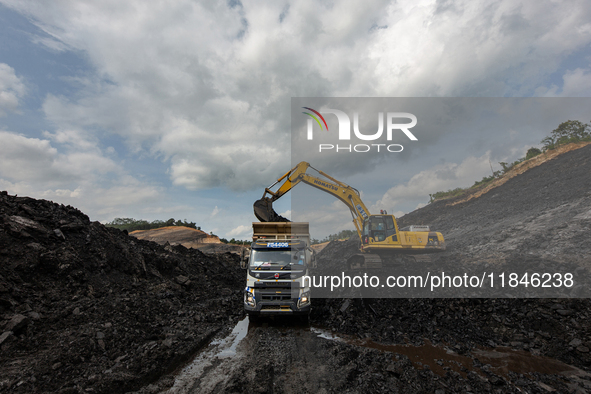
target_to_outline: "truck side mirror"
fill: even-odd
[[[249,259],[249,255],[247,253],[247,249],[242,249],[241,254],[240,262],[240,266],[242,269],[246,269],[248,264]]]
[[[316,251],[313,249],[309,247],[308,248],[308,249],[311,253],[311,260],[310,264],[312,268],[317,268]]]

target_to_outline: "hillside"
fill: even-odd
[[[511,166],[508,171],[496,178],[481,185],[477,185],[470,188],[462,189],[457,189],[458,192],[452,191],[435,193],[435,195],[444,193],[444,197],[436,198],[435,201],[443,199],[447,200],[452,199],[454,200],[453,204],[457,204],[478,197],[503,184],[510,179],[531,169],[553,159],[558,156],[568,152],[582,148],[591,144],[589,141],[581,141],[558,146],[553,149],[548,150],[533,157]]]
[[[228,252],[235,253],[239,253],[245,248],[240,245],[232,245],[222,242],[217,236],[208,234],[200,230],[190,228],[181,226],[170,226],[161,228],[146,230],[137,230],[128,234],[142,240],[152,241],[162,245],[169,244],[173,246],[177,245],[181,245],[187,248],[197,249],[205,253],[223,253]]]
[[[197,248],[206,244],[217,244],[222,243],[217,236],[208,234],[200,230],[179,226],[170,226],[147,230],[137,230],[130,233],[130,235],[140,239],[156,242],[162,245],[166,244],[167,242],[171,245],[182,245],[188,248]]]
[[[444,288],[434,293],[429,287],[412,289],[391,289],[392,294],[401,297],[591,297],[591,245],[588,241],[591,227],[591,144],[579,149],[567,151],[537,166],[518,174],[480,196],[468,199],[464,196],[437,201],[397,219],[399,227],[413,225],[429,225],[431,230],[441,232],[445,238],[447,248],[446,252],[420,256],[417,263],[402,262],[391,271],[385,270],[379,273],[384,277],[390,274],[426,276],[428,272],[482,277],[494,273],[516,274],[521,278],[527,273],[574,275],[574,286],[517,286],[509,289],[496,286]],[[339,269],[350,254],[356,251],[355,244],[352,248],[333,251],[333,258],[318,267],[324,275]],[[365,293],[365,297],[390,297],[377,287],[371,294]],[[328,288],[315,291],[323,296],[331,296]],[[333,249],[326,246],[327,253]],[[342,294],[349,298],[353,294]]]
[[[426,224],[445,235],[448,251],[418,261],[384,268],[379,272],[372,271],[370,275],[406,275],[429,271],[433,274],[471,272],[504,273],[569,272],[574,274],[575,286],[552,293],[558,298],[527,298],[541,295],[530,286],[519,291],[508,286],[495,292],[464,288],[438,293],[409,293],[399,289],[383,292],[357,291],[356,295],[334,293],[332,299],[316,299],[312,321],[342,335],[351,335],[365,346],[395,353],[396,360],[402,352],[409,356],[419,373],[427,371],[421,378],[415,378],[416,392],[434,392],[428,384],[439,384],[439,392],[589,392],[591,360],[591,303],[589,299],[591,256],[589,238],[591,223],[591,144],[582,148],[566,152],[512,177],[488,192],[467,200],[465,196],[438,201],[399,218],[399,225]],[[318,256],[319,274],[333,274],[349,255],[357,252],[357,239],[344,242],[331,242]],[[396,385],[400,380],[381,375],[373,384]],[[401,377],[409,371],[400,369]]]
[[[463,196],[452,199],[440,200],[399,218],[399,225],[404,226],[412,224],[429,224],[431,228],[444,234],[449,249],[444,255],[460,255],[467,258],[506,258],[513,256],[526,255],[530,258],[578,264],[591,269],[591,245],[588,241],[591,221],[591,144],[579,149],[568,151],[511,178],[485,193],[468,200]]]

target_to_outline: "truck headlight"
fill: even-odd
[[[249,289],[250,290],[246,290],[244,294],[244,303],[250,306],[254,307],[256,304],[254,293]]]
[[[304,292],[300,297],[299,303],[301,305],[299,306],[307,304],[310,302],[310,295],[309,290],[308,292]]]

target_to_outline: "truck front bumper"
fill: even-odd
[[[263,315],[267,316],[278,315],[301,315],[310,314],[311,306],[310,302],[298,308],[297,303],[298,299],[290,301],[272,302],[259,302],[254,307],[245,303],[244,306],[247,313],[251,315]]]

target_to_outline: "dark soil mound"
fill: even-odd
[[[160,245],[130,237],[124,232],[93,222],[77,209],[43,200],[12,196],[2,191],[0,200],[0,391],[21,392],[123,392],[139,388],[188,359],[218,331],[226,328],[243,315],[241,293],[243,276],[237,256],[229,253],[213,257],[179,246]]]
[[[565,154],[515,177],[478,198],[454,205],[454,200],[438,201],[398,219],[400,227],[416,224],[429,224],[433,230],[443,232],[449,251],[431,256],[430,261],[418,263],[436,272],[438,266],[453,264],[463,270],[473,267],[510,271],[516,269],[560,272],[567,269],[579,276],[579,281],[588,279],[591,262],[591,244],[588,240],[591,228],[591,145]],[[385,299],[365,298],[361,292],[361,299],[314,299],[313,323],[341,333],[386,344],[408,344],[421,345],[425,342],[452,349],[459,354],[466,354],[476,349],[507,347],[534,355],[550,357],[588,371],[591,367],[591,303],[589,299],[519,299],[497,298]],[[332,242],[318,256],[320,273],[328,274],[333,270],[343,270],[345,260],[356,251],[357,239],[344,242]],[[532,376],[515,376],[509,380],[531,382]],[[392,268],[392,273],[404,274],[406,267]],[[578,292],[565,290],[563,296],[576,296]],[[496,294],[501,297],[511,297],[511,294]]]
[[[482,257],[488,255],[527,255],[563,261],[573,261],[591,263],[591,244],[588,240],[591,229],[591,155],[591,144],[582,148],[565,153],[539,166],[528,170],[478,198],[459,203],[463,197],[437,201],[400,218],[398,223],[402,227],[414,224],[429,224],[433,230],[442,232],[448,244],[449,253]]]

